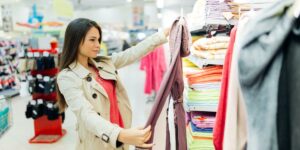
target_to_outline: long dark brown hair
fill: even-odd
[[[100,36],[99,41],[100,44],[102,40],[102,31],[100,26],[94,21],[84,18],[79,18],[70,22],[67,27],[65,32],[63,48],[62,52],[60,56],[59,65],[59,69],[62,70],[68,68],[68,67],[71,63],[76,62],[76,60],[79,50],[79,46],[84,42],[87,32],[93,27],[97,28],[99,31]],[[61,112],[63,112],[67,105],[64,97],[60,91],[59,88],[56,83],[57,94],[58,104]]]

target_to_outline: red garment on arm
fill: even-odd
[[[97,73],[96,81],[104,88],[107,94],[110,101],[110,119],[111,123],[113,123],[117,124],[121,127],[123,128],[124,126],[123,122],[122,117],[120,114],[120,112],[118,106],[116,92],[115,81],[113,80],[107,80],[102,78],[99,74],[97,69],[95,68],[94,68]]]

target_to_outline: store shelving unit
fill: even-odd
[[[1,95],[0,96],[0,138],[12,125],[11,110],[10,103],[5,96]]]
[[[66,130],[62,129],[62,117],[60,116],[59,115],[58,119],[53,120],[49,120],[46,115],[44,115],[36,119],[34,119],[34,131],[35,135],[29,141],[29,143],[53,143],[57,141],[61,138],[66,134]],[[31,70],[30,74],[34,77],[37,76],[42,76],[55,77],[55,76],[58,72],[58,68],[50,68],[52,69],[40,70]],[[41,99],[44,101],[50,101],[55,102],[56,100],[56,92],[54,91],[48,94],[42,93],[32,93],[32,99],[35,100]],[[30,49],[29,52],[33,53],[38,55],[39,53],[41,55],[47,53],[46,55],[52,54],[53,55],[57,54],[57,50],[53,49],[50,50]]]

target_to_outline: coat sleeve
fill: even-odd
[[[134,62],[138,60],[149,53],[154,50],[154,48],[168,41],[164,33],[162,32],[157,32],[135,46],[132,47],[122,52],[112,54],[112,60],[116,68],[117,69],[121,68]]]
[[[58,86],[60,91],[64,97],[68,106],[68,108],[72,110],[75,114],[78,122],[83,122],[81,123],[85,126],[83,127],[92,133],[93,133],[101,139],[109,137],[108,142],[106,143],[110,143],[114,148],[117,148],[117,139],[119,134],[122,129],[118,126],[106,120],[97,114],[97,112],[93,110],[93,106],[89,103],[83,92],[81,88],[82,81],[74,74],[70,71],[63,71],[58,75],[57,80]],[[120,145],[118,144],[118,146],[122,146]]]

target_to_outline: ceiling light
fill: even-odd
[[[157,8],[163,8],[164,6],[164,0],[156,0],[156,4]]]

